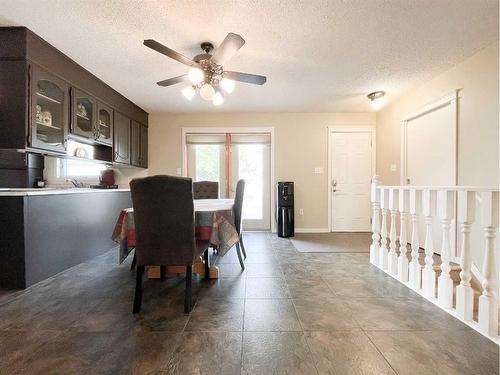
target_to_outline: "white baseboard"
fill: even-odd
[[[327,228],[295,228],[295,232],[298,233],[327,233],[331,231]]]

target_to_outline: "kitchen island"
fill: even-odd
[[[111,238],[116,218],[121,209],[132,206],[130,189],[113,189],[107,190],[74,188],[72,189],[0,189],[0,289],[22,289],[41,281],[67,269],[108,251],[117,246]]]

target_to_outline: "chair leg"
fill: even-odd
[[[165,280],[166,268],[166,266],[165,265],[161,265],[160,268],[160,280],[163,281]]]
[[[247,256],[243,241],[242,236],[242,235],[241,233],[239,240],[241,247],[242,252],[243,254],[245,260]]]
[[[185,293],[184,312],[186,313],[190,313],[192,309],[192,265],[190,265],[186,267],[186,284]]]
[[[139,313],[141,309],[142,299],[142,282],[145,266],[137,266],[136,283],[135,295],[134,300],[133,311],[134,315]]]
[[[205,280],[207,280],[210,278],[209,271],[210,273],[209,261],[209,257],[208,248],[207,248],[204,253],[205,272]]]
[[[240,265],[243,271],[245,268],[245,267],[242,256],[240,248],[240,245],[238,241],[236,244],[236,248],[239,261]]]
[[[136,254],[134,250],[134,254],[132,262],[130,269],[131,271],[134,270],[134,269],[136,265]]]

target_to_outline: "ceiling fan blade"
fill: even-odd
[[[234,55],[245,43],[245,41],[240,35],[232,33],[228,33],[228,34],[219,46],[215,50],[212,56],[211,61],[219,65],[223,65],[227,61],[234,56]]]
[[[143,44],[148,47],[175,60],[189,66],[194,67],[199,67],[199,64],[185,56],[167,47],[156,41],[151,39],[146,39],[148,40],[144,40]]]
[[[157,85],[165,87],[168,86],[174,85],[188,80],[188,75],[186,74],[179,76],[168,79],[161,81],[157,82]]]
[[[224,71],[223,73],[223,77],[237,81],[251,84],[262,85],[267,82],[267,78],[264,76],[246,73],[237,72],[229,71]]]

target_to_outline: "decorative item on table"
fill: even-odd
[[[44,188],[46,184],[46,182],[42,179],[38,179],[36,182],[36,187],[40,188]]]
[[[106,127],[107,125],[103,120],[99,120],[99,125],[103,127]]]
[[[44,111],[41,113],[42,117],[42,122],[43,124],[48,126],[52,126],[52,116],[50,111]]]
[[[82,103],[78,103],[80,104],[77,104],[77,115],[84,117],[87,117],[87,111],[85,107]]]
[[[105,187],[108,186],[118,186],[116,185],[115,184],[115,173],[113,169],[106,169],[101,171],[100,180],[99,178],[100,185]]]
[[[36,122],[38,123],[42,123],[42,107],[40,105],[36,105]]]

